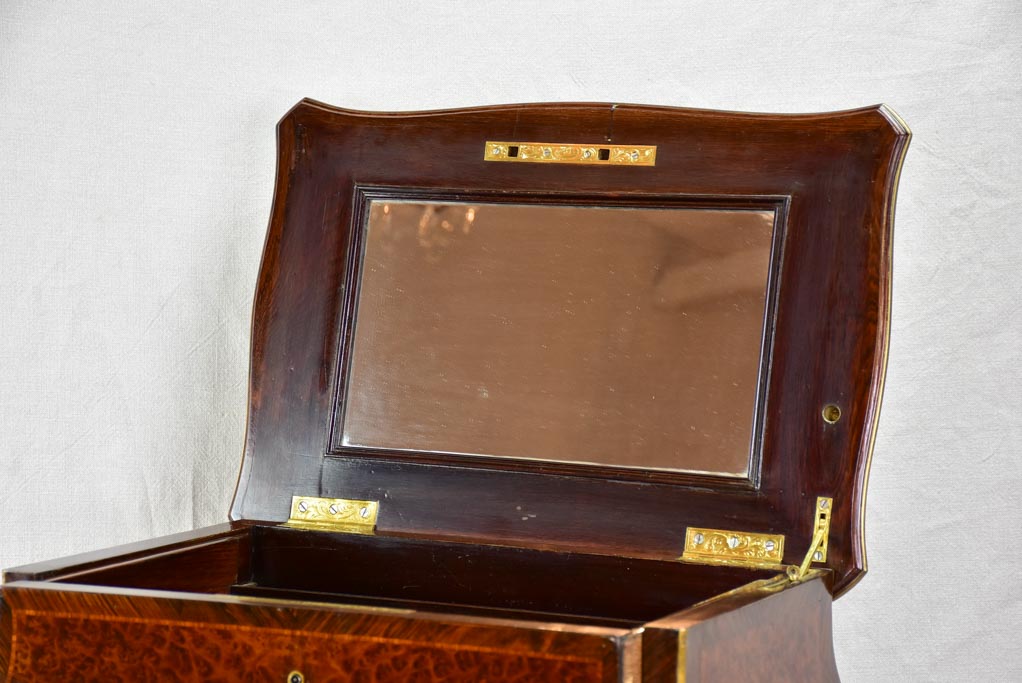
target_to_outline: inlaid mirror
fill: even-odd
[[[749,478],[757,462],[758,413],[763,395],[763,365],[776,215],[774,209],[606,206],[398,200],[369,199],[363,231],[355,318],[340,431],[341,447],[564,462]]]

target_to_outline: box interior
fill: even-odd
[[[253,525],[179,544],[50,571],[48,575],[8,574],[7,580],[23,579],[195,593],[208,593],[402,609],[428,612],[629,628],[672,614],[696,603],[748,583],[776,575],[779,570],[757,570],[720,566],[712,567],[665,560],[564,552],[403,537],[329,533],[276,526]]]

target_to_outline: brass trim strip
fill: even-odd
[[[689,527],[686,531],[684,550],[681,560],[704,564],[717,564],[755,568],[778,568],[782,563],[784,551],[784,535],[758,533]]]
[[[486,141],[484,149],[484,161],[600,165],[655,166],[657,146],[641,145],[579,144],[572,143]]]
[[[306,496],[293,496],[290,516],[284,526],[294,528],[335,532],[363,534],[372,534],[376,525],[380,503],[373,501],[323,498]]]
[[[677,683],[686,683],[687,675],[687,628],[682,628],[678,633],[677,671],[676,680]]]
[[[865,538],[866,533],[865,521],[868,487],[886,380],[890,346],[891,314],[893,303],[893,256],[889,256],[885,274],[886,284],[886,295],[883,302],[884,306],[882,317],[884,324],[880,353],[881,358],[875,406],[868,439],[865,468],[861,483],[861,489],[856,496],[859,500],[858,521],[858,547],[862,561],[862,570],[855,579],[835,595],[835,599],[850,590],[864,575],[868,570],[868,559]],[[884,104],[880,106],[880,113],[897,128],[901,128],[906,138],[894,163],[894,180],[886,218],[888,225],[885,240],[892,238],[895,222],[897,198],[904,164],[913,135],[912,130],[901,116],[888,105]],[[893,243],[889,243],[885,246],[890,251],[893,247]]]

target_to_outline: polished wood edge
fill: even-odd
[[[358,118],[380,118],[403,119],[443,116],[514,111],[522,109],[537,110],[575,110],[586,111],[627,110],[636,109],[684,114],[702,117],[717,116],[724,118],[740,117],[750,119],[771,120],[812,121],[855,116],[885,109],[890,110],[885,104],[878,104],[850,109],[821,112],[794,113],[754,112],[632,103],[590,102],[527,102],[427,110],[387,111],[350,109],[327,104],[311,98],[303,98],[285,114],[284,119],[301,110],[317,110],[326,113]]]
[[[637,629],[630,634],[617,638],[617,659],[618,663],[616,675],[612,680],[618,683],[640,683],[643,669],[643,634],[642,629]]]
[[[762,581],[753,583],[646,625],[643,648],[643,683],[703,683],[723,680],[812,682],[835,682],[839,680],[832,642],[831,597],[822,574],[798,584],[784,584],[783,575],[776,581]]]
[[[861,580],[868,571],[868,560],[865,538],[865,520],[868,486],[882,406],[889,356],[891,327],[893,258],[892,253],[897,198],[902,172],[913,134],[906,122],[888,105],[880,105],[879,112],[896,133],[896,140],[892,150],[888,170],[888,182],[885,188],[884,258],[885,262],[881,270],[880,324],[878,332],[880,336],[871,384],[872,388],[867,409],[868,417],[863,438],[864,452],[859,453],[861,466],[857,467],[853,491],[853,541],[852,548],[858,571],[853,573],[844,581],[835,586],[833,594],[834,599],[841,597]]]
[[[248,534],[246,526],[223,523],[207,527],[74,555],[54,560],[45,561],[12,568],[3,573],[4,583],[25,580],[45,580],[64,574],[81,572],[113,563],[122,563],[151,556],[155,553],[163,553],[209,543],[210,541]]]
[[[791,589],[795,586],[784,573],[779,573],[775,577],[754,581],[696,604],[686,609],[653,622],[647,626],[654,627],[683,628],[715,616],[735,610],[775,594]],[[809,580],[823,580],[820,576]]]
[[[108,563],[93,565],[86,569],[74,570],[48,577],[46,581],[100,586],[141,588],[205,594],[230,593],[233,586],[250,581],[252,550],[250,535],[244,534],[216,538],[163,552],[157,551],[124,561],[113,560]]]
[[[274,225],[283,224],[286,211],[287,194],[291,184],[291,177],[295,164],[295,143],[296,137],[293,114],[300,106],[300,101],[278,121],[276,128],[276,163],[271,208],[263,243],[258,271],[256,287],[253,293],[249,331],[248,398],[246,402],[245,437],[240,465],[228,517],[231,522],[242,521],[244,517],[241,511],[251,474],[252,428],[252,410],[258,396],[258,389],[256,385],[257,365],[261,357],[256,346],[257,340],[256,330],[261,320],[259,301],[273,287],[276,277],[275,269],[269,268],[268,263],[274,260],[282,236],[281,232],[273,230]]]
[[[152,620],[152,613],[158,612],[170,615],[169,621],[193,621],[201,624],[206,619],[235,623],[240,615],[265,614],[285,614],[290,617],[299,616],[308,623],[301,628],[306,630],[330,632],[330,627],[322,622],[331,615],[352,617],[356,626],[364,619],[408,620],[448,625],[453,629],[472,628],[481,631],[497,628],[508,628],[615,639],[630,636],[639,631],[632,628],[456,614],[310,601],[217,594],[186,593],[171,591],[28,581],[17,581],[5,585],[8,606],[12,614],[32,613],[83,614],[88,616],[146,620]]]
[[[874,356],[862,436],[859,450],[855,457],[850,513],[852,563],[848,570],[836,578],[830,588],[834,599],[840,597],[860,581],[868,570],[864,531],[866,496],[886,375],[890,337],[892,288],[891,279],[893,264],[892,253],[895,206],[901,171],[912,135],[907,125],[889,106],[882,104],[873,109],[885,122],[893,136],[887,148],[888,154],[883,187],[884,203],[880,233],[882,240],[879,274],[879,305],[877,331],[877,345]]]

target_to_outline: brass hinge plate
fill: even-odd
[[[817,502],[814,526],[814,538],[819,534],[820,540],[817,546],[813,549],[812,562],[822,563],[826,562],[827,558],[828,545],[830,522],[830,515],[833,503],[832,497],[818,497]]]
[[[799,580],[806,576],[812,563],[824,563],[827,559],[828,544],[831,512],[833,505],[833,498],[820,496],[817,499],[812,539],[808,550],[800,566],[796,567],[790,567],[788,571],[789,577],[793,580]]]
[[[817,498],[812,539],[808,550],[801,565],[783,565],[785,535],[690,527],[686,531],[684,550],[681,561],[703,564],[769,569],[782,567],[790,581],[801,581],[812,574],[811,565],[815,563],[826,563],[827,555],[831,512],[834,499],[822,496]]]
[[[736,566],[755,568],[777,568],[782,565],[785,535],[689,527],[686,532],[684,551],[681,560],[695,563]]]
[[[655,166],[657,146],[643,145],[624,145],[531,142],[487,141],[484,148],[484,161],[539,163],[634,166]]]
[[[306,496],[293,496],[290,515],[284,526],[294,528],[342,533],[374,534],[380,504],[376,501],[325,498]]]

